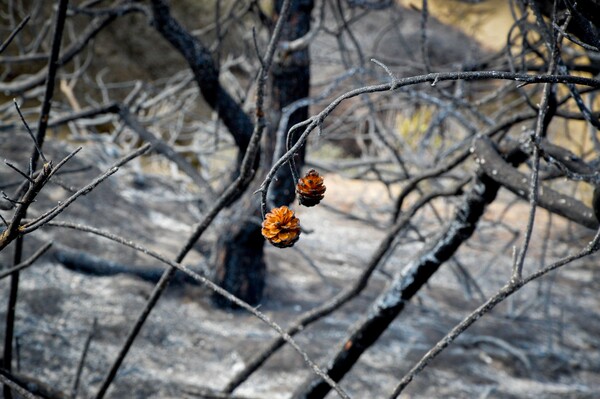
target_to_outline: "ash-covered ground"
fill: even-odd
[[[412,382],[403,398],[595,398],[600,390],[600,301],[597,256],[570,265],[527,287],[474,325]],[[82,373],[78,398],[94,395],[154,285],[125,273],[104,278],[67,270],[55,257],[56,250],[79,251],[126,265],[150,268],[162,266],[149,258],[101,238],[65,229],[43,228],[25,238],[25,256],[50,239],[55,247],[33,266],[21,273],[16,325],[17,349],[16,371],[67,393],[71,390],[82,349],[96,319],[97,325]],[[107,396],[111,398],[196,398],[204,388],[220,389],[253,354],[261,350],[276,333],[244,311],[224,311],[213,308],[206,288],[181,283],[170,288],[150,316]],[[269,271],[266,295],[260,309],[285,328],[301,313],[326,301],[352,282],[364,268],[384,234],[392,205],[382,185],[357,182],[335,175],[326,176],[327,196],[323,206],[297,211],[305,232],[294,249],[267,249]],[[506,282],[511,272],[510,230],[493,223],[511,197],[503,192],[498,202],[487,211],[480,229],[454,259],[443,267],[340,384],[355,398],[386,398],[400,378],[446,332]],[[193,193],[186,191],[182,181],[145,173],[134,162],[67,209],[58,219],[73,221],[112,231],[173,258],[201,215]],[[398,246],[359,297],[296,336],[299,343],[317,363],[323,365],[391,278],[423,244],[414,240]],[[298,354],[286,346],[234,393],[247,398],[287,398],[310,372]],[[593,233],[553,218],[551,241],[542,242],[547,217],[541,212],[526,268],[529,272],[585,245]],[[23,166],[32,146],[25,136],[1,135],[2,157]],[[118,154],[107,153],[102,144],[88,144],[67,168],[110,164]],[[60,186],[50,185],[29,212],[34,217],[69,194]],[[192,266],[203,265],[217,234],[213,226],[184,263]],[[63,183],[78,188],[102,171],[95,166],[88,170],[61,176]],[[513,207],[505,221],[513,229],[525,228],[526,204]],[[75,146],[49,138],[45,156],[57,160]],[[427,210],[414,221],[432,234],[441,227]],[[0,282],[0,321],[4,322],[10,280]],[[0,167],[0,179],[3,183],[20,180],[7,166]],[[12,246],[0,253],[2,266],[10,265]],[[441,215],[452,214],[452,204],[441,202],[436,204]],[[478,285],[464,283],[466,270]],[[350,219],[338,211],[351,213],[360,218]]]

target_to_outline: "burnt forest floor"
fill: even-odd
[[[405,398],[591,398],[597,395],[600,378],[600,277],[595,256],[570,265],[530,285],[478,322],[409,385]],[[21,273],[16,325],[19,372],[65,392],[70,390],[79,358],[95,318],[98,323],[83,370],[79,397],[93,396],[154,285],[128,274],[100,278],[69,270],[56,260],[57,250],[79,251],[122,264],[140,267],[161,267],[150,259],[106,240],[79,232],[44,227],[25,239],[26,256],[51,239],[55,247],[33,266]],[[203,387],[218,389],[275,335],[272,330],[244,311],[221,311],[212,306],[205,287],[181,284],[170,287],[150,316],[107,396],[113,398],[195,398]],[[385,233],[393,203],[381,185],[350,180],[330,174],[325,205],[297,211],[305,231],[295,248],[282,250],[270,246],[266,251],[269,270],[265,298],[259,309],[285,327],[301,313],[326,301],[353,281],[365,267]],[[467,284],[457,265],[447,262],[340,384],[355,398],[386,397],[403,374],[453,326],[509,279],[511,264],[511,229],[524,229],[527,212],[526,203],[514,206],[505,220],[510,229],[496,226],[494,222],[512,196],[504,192],[490,208],[473,239],[456,254],[456,260],[479,285]],[[72,205],[58,219],[82,223],[114,232],[173,258],[201,216],[193,195],[177,180],[144,173],[134,162]],[[418,240],[399,245],[359,297],[296,336],[299,344],[321,365],[344,339],[349,328],[363,316],[391,277],[422,245]],[[310,373],[298,354],[286,347],[276,354],[235,393],[250,398],[286,398]],[[545,264],[585,245],[592,233],[555,218]],[[115,154],[107,154],[102,145],[87,144],[70,166],[109,165]],[[23,166],[31,144],[26,140],[3,134],[1,146],[5,158]],[[541,239],[548,216],[541,211],[526,269],[530,271],[540,266],[544,244]],[[34,216],[66,196],[66,190],[53,184],[44,190],[30,213]],[[205,256],[217,236],[213,226],[183,264],[206,264]],[[94,166],[83,172],[63,176],[63,182],[78,188],[102,171]],[[57,160],[73,147],[49,138],[46,156]],[[441,227],[427,210],[414,221],[432,234]],[[10,281],[6,278],[0,285],[4,305],[0,306],[0,320],[4,321]],[[441,202],[436,205],[441,215],[451,215],[453,203]],[[1,181],[19,180],[6,166],[0,169]],[[13,246],[0,253],[2,265],[9,265]]]

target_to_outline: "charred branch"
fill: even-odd
[[[216,195],[209,182],[198,172],[196,168],[170,146],[151,132],[143,127],[134,115],[132,115],[126,107],[122,106],[119,109],[119,114],[125,124],[135,132],[142,140],[151,144],[153,149],[164,156],[178,166],[180,170],[190,177],[195,184],[201,189],[203,194],[206,198],[206,202],[212,202],[216,200]]]
[[[180,52],[190,66],[202,95],[212,109],[215,110],[233,137],[239,149],[238,161],[240,161],[250,141],[254,126],[250,118],[233,98],[219,83],[219,72],[207,48],[197,39],[193,36],[171,15],[169,6],[162,0],[152,0],[153,23],[159,33],[176,49]]]
[[[89,42],[106,27],[112,23],[117,18],[114,14],[93,19],[79,38],[61,51],[61,55],[56,62],[56,66],[63,66],[69,62],[84,49]],[[20,79],[14,82],[0,83],[0,91],[8,95],[12,95],[19,94],[45,83],[48,74],[47,67],[24,79]]]
[[[447,260],[451,258],[461,245],[471,236],[486,208],[495,198],[500,185],[483,173],[478,173],[477,177],[455,214],[453,220],[447,225],[442,233],[423,248],[418,255],[407,264],[401,272],[396,275],[388,288],[373,304],[366,317],[353,326],[352,330],[327,366],[326,371],[334,381],[340,381],[369,347],[373,345],[404,308],[407,303]],[[325,397],[331,388],[310,377],[295,393],[294,399],[309,398],[313,399]],[[518,151],[511,154],[511,162],[518,163],[524,160],[523,153]]]
[[[458,186],[447,189],[426,194],[408,209],[391,228],[379,245],[361,276],[350,286],[322,305],[310,310],[297,319],[286,331],[288,335],[293,336],[308,326],[333,312],[356,297],[363,291],[375,270],[381,267],[382,263],[393,247],[393,243],[400,232],[406,228],[417,211],[437,197],[451,196],[458,195],[465,182],[461,182]],[[247,366],[235,375],[225,388],[225,392],[232,392],[273,355],[273,354],[286,343],[280,336],[271,341],[265,349],[249,360]]]
[[[481,169],[488,177],[523,199],[527,199],[529,191],[529,178],[507,163],[494,148],[490,140],[485,138],[478,138],[474,144],[474,151]],[[598,222],[595,218],[592,210],[576,199],[572,196],[563,194],[541,184],[539,192],[538,205],[543,208],[591,229],[598,229]],[[552,148],[549,144],[545,146],[549,149]]]

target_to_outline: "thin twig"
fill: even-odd
[[[552,118],[552,111],[549,106],[553,92],[553,85],[550,83],[545,83],[543,88],[542,97],[539,107],[538,117],[536,122],[535,129],[532,139],[533,143],[532,168],[529,191],[529,200],[530,208],[527,225],[523,241],[517,261],[513,266],[513,273],[512,277],[513,281],[517,281],[521,279],[524,262],[533,232],[538,198],[540,157],[539,143],[546,134],[549,122],[548,117]],[[557,54],[555,50],[552,55],[553,56],[549,66],[549,74],[552,74],[555,70]]]
[[[48,181],[52,167],[52,163],[46,163],[41,172],[30,185],[29,188],[20,200],[14,202],[18,205],[7,229],[0,234],[0,250],[1,250],[10,244],[15,239],[19,240],[22,236],[21,227],[21,220],[26,217],[27,211],[29,207],[34,201],[41,190]],[[21,261],[19,256],[19,260],[15,264]]]
[[[96,332],[97,324],[97,318],[94,318],[90,331],[84,344],[83,350],[77,367],[75,378],[71,392],[71,398],[74,399],[76,398],[80,380],[83,368],[90,344]]]
[[[87,194],[109,177],[118,171],[120,167],[121,167],[133,159],[148,152],[151,148],[151,144],[147,144],[133,151],[116,162],[109,168],[106,171],[58,205],[38,217],[34,220],[20,227],[20,231],[24,234],[28,234],[42,226],[44,224],[53,219],[62,212],[76,200],[81,196]]]
[[[397,398],[411,381],[434,359],[458,337],[480,318],[491,311],[496,306],[525,285],[558,268],[596,252],[599,248],[600,240],[600,230],[598,230],[592,241],[582,250],[575,254],[567,256],[538,271],[533,273],[525,278],[517,281],[510,280],[506,285],[501,288],[483,304],[476,309],[466,317],[458,324],[414,365],[403,377],[390,396],[390,398]]]
[[[11,33],[7,39],[1,44],[0,45],[0,53],[2,53],[12,41],[16,36],[24,27],[26,24],[30,19],[30,15],[27,15]]]
[[[48,242],[40,248],[26,260],[8,269],[4,270],[0,273],[0,280],[1,280],[11,275],[12,273],[20,271],[30,266],[40,257],[52,246],[53,242]]]
[[[16,100],[17,99],[13,99],[13,102],[16,109],[20,118],[28,133],[32,139],[34,143],[35,148],[42,159],[45,164],[47,161],[42,151],[40,146],[37,141],[37,140],[26,121],[24,117]]]
[[[29,182],[27,183],[33,184],[34,182],[33,178],[28,175],[24,172],[19,169],[18,168],[18,167],[9,162],[5,160],[4,163],[24,178],[26,179],[26,183]]]
[[[442,72],[397,79],[395,82],[366,86],[349,91],[339,96],[322,111],[301,124],[306,126],[303,132],[292,147],[274,163],[257,192],[261,193],[261,202],[266,203],[268,189],[278,170],[294,156],[305,143],[310,133],[315,129],[344,101],[363,94],[388,91],[393,89],[397,90],[404,87],[423,83],[462,80],[509,80],[517,82],[534,83],[570,83],[584,85],[600,89],[600,80],[568,75],[535,75],[502,71],[468,71],[466,72]],[[291,127],[290,131],[297,129],[299,124]]]
[[[179,270],[186,274],[196,281],[202,284],[250,313],[262,321],[275,331],[300,354],[307,365],[318,375],[330,384],[339,393],[342,398],[349,398],[349,396],[319,368],[299,346],[291,336],[283,330],[283,328],[273,321],[265,314],[261,312],[251,305],[220,287],[207,278],[195,272],[178,262],[173,261],[162,255],[127,239],[106,231],[92,227],[74,223],[66,222],[60,222],[50,221],[46,225],[52,227],[63,227],[94,234],[108,239],[143,253],[169,266],[174,270]]]

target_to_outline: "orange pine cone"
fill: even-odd
[[[301,230],[299,220],[287,206],[280,206],[282,207],[272,209],[269,213],[267,213],[262,224],[262,235],[273,245],[280,248],[291,247],[299,238]]]
[[[323,199],[326,188],[323,182],[323,178],[316,170],[312,169],[307,172],[304,178],[300,178],[296,187],[296,191],[300,204],[309,207],[315,206]]]

